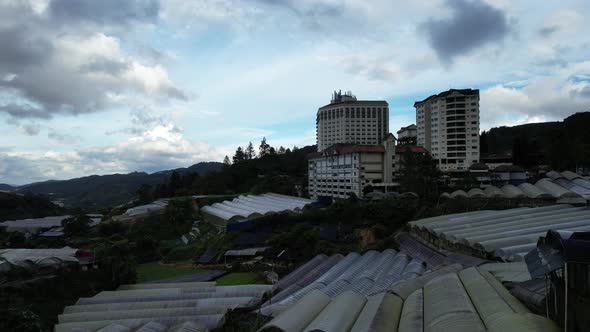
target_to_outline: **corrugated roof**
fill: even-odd
[[[260,300],[265,292],[271,291],[272,285],[217,286],[213,283],[208,282],[198,283],[154,284],[126,285],[115,291],[104,291],[92,297],[79,299],[75,305],[66,307],[63,314],[58,316],[58,323],[55,327],[55,332],[90,331],[104,331],[114,328],[122,328],[134,331],[138,330],[147,331],[148,324],[160,327],[155,331],[173,331],[184,324],[186,328],[192,326],[198,331],[202,331],[206,328],[211,329],[219,327],[223,322],[223,317],[228,309],[251,306]]]
[[[506,185],[501,188],[490,186],[482,190],[479,188],[471,188],[467,193],[462,190],[457,190],[451,193],[442,193],[440,197],[447,198],[482,198],[486,197],[491,198],[543,198],[566,199],[574,199],[579,198],[590,199],[590,182],[575,176],[577,174],[570,172],[574,175],[568,174],[567,178],[556,172],[551,172],[546,175],[553,177],[541,179],[534,184],[527,183],[523,183],[516,187],[512,185]]]
[[[368,296],[349,291],[332,298],[320,291],[315,290],[307,294],[299,301],[278,315],[259,331],[282,331],[289,332],[312,331],[336,331],[340,332],[357,331],[496,331],[560,331],[554,322],[541,316],[534,315],[505,289],[489,272],[474,267],[458,272],[449,272],[438,274],[412,291],[408,296],[402,297],[394,293],[386,292]]]
[[[429,218],[431,220],[410,222],[410,226],[415,228],[417,232],[426,232],[455,246],[462,246],[485,251],[507,260],[521,260],[523,255],[534,247],[539,237],[544,235],[549,229],[556,230],[564,230],[581,231],[590,230],[590,210],[586,207],[575,207],[565,204],[534,208],[521,208],[498,211],[482,211],[478,213],[470,213],[465,215],[459,214]]]
[[[351,253],[344,257],[334,256],[326,259],[316,258],[323,261],[312,268],[305,266],[293,272],[295,276],[309,270],[308,275],[314,275],[314,279],[306,277],[304,282],[297,283],[282,290],[262,306],[261,312],[266,315],[272,315],[295,303],[313,291],[319,291],[331,298],[335,298],[344,293],[351,292],[364,296],[377,294],[386,290],[394,283],[402,280],[414,278],[425,272],[426,267],[422,260],[399,253],[391,248],[382,252],[370,251],[362,255]],[[293,278],[290,274],[285,280],[292,280]],[[279,281],[279,284],[286,284],[286,282]],[[324,273],[318,273],[314,271],[321,271]]]
[[[230,201],[225,201],[202,207],[201,211],[227,221],[236,221],[253,218],[270,213],[290,210],[293,211],[299,210],[313,201],[304,198],[294,197],[271,193],[266,194],[241,196]]]

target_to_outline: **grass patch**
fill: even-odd
[[[191,274],[206,271],[204,270],[193,267],[186,265],[184,266],[172,264],[162,264],[159,262],[152,262],[141,264],[137,266],[137,282],[139,283],[169,278]]]
[[[235,273],[230,273],[223,276],[217,279],[216,280],[218,286],[242,285],[249,284],[261,284],[265,282],[263,281],[257,273],[249,272],[233,272]]]

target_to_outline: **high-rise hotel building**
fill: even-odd
[[[322,151],[334,144],[349,144],[380,145],[386,137],[389,132],[389,116],[388,103],[385,101],[365,101],[359,100],[349,92],[343,94],[339,92],[334,92],[330,104],[319,108],[317,113],[316,124],[318,151]]]
[[[350,92],[343,94],[339,92],[334,92],[330,104],[319,108],[316,123],[318,152],[308,156],[308,188],[310,197],[315,198],[322,196],[329,196],[337,198],[347,198],[351,193],[361,197],[366,186],[381,188],[385,191],[392,185],[392,177],[394,169],[395,138],[389,132],[389,116],[388,103],[384,101],[359,101]]]
[[[480,151],[479,138],[479,90],[465,89],[460,90],[452,89],[429,97],[422,101],[415,102],[417,131],[417,145],[425,148],[438,163],[439,168],[443,171],[463,171],[468,169],[470,165],[479,162]]]

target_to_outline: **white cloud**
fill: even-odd
[[[572,64],[552,75],[535,77],[528,80],[528,84],[521,88],[510,87],[513,84],[499,84],[481,91],[481,129],[488,129],[495,126],[519,124],[555,120],[560,120],[576,112],[590,111],[590,94],[585,94],[586,89],[590,86],[590,82],[577,80],[573,78],[579,78],[590,72],[590,61]]]

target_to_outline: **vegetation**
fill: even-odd
[[[84,235],[89,233],[91,220],[87,215],[78,215],[73,217],[68,218],[62,221],[62,225],[65,236],[71,237],[74,236],[79,236]]]
[[[480,139],[482,155],[512,155],[514,163],[528,169],[538,165],[547,165],[556,170],[574,169],[578,167],[590,167],[590,161],[590,120],[590,111],[571,115],[561,122],[551,122],[521,125],[521,126],[492,128],[491,130],[482,133]]]
[[[204,176],[197,173],[188,172],[184,174],[173,172],[168,179],[168,182],[155,185],[146,184],[139,188],[138,195],[141,202],[150,202],[157,198],[196,195],[229,195],[246,192],[260,193],[265,192],[273,192],[291,195],[298,195],[297,188],[302,188],[306,186],[307,163],[306,156],[316,150],[315,146],[307,146],[300,149],[295,146],[292,150],[281,147],[276,149],[268,144],[264,137],[259,148],[259,155],[255,154],[251,141],[246,148],[238,147],[232,159],[233,163],[229,164],[229,157],[225,160],[223,168],[218,172],[210,173]]]
[[[22,195],[11,193],[0,192],[0,221],[33,218],[39,218],[43,217],[63,214],[65,210],[53,203],[46,196],[29,193]]]
[[[216,280],[218,286],[242,285],[250,284],[265,283],[258,273],[250,272],[235,272],[224,275]]]
[[[53,198],[58,199],[62,199],[68,207],[79,207],[87,209],[93,209],[107,207],[122,204],[134,200],[136,197],[138,189],[143,185],[157,185],[167,181],[174,171],[180,175],[192,173],[203,175],[218,171],[223,167],[222,163],[215,162],[197,163],[187,168],[183,168],[167,171],[163,171],[150,174],[143,172],[134,172],[127,174],[115,174],[99,176],[95,175],[74,179],[59,181],[50,181],[40,182],[18,187],[17,190],[24,193],[29,192],[36,194],[49,195]]]
[[[177,264],[163,264],[159,262],[151,262],[138,265],[137,270],[137,282],[139,283],[158,280],[170,278],[202,272],[204,270],[190,266],[190,264],[179,265]]]
[[[438,185],[438,180],[442,173],[437,169],[436,161],[428,154],[424,155],[409,152],[402,155],[401,161],[402,165],[401,169],[400,180],[402,191],[417,193],[421,198],[429,200],[435,200],[439,198]]]

